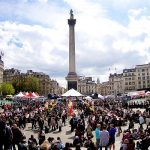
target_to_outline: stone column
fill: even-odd
[[[78,78],[76,73],[76,69],[75,65],[76,67],[75,56],[75,30],[74,28],[76,23],[76,19],[74,19],[73,11],[71,9],[70,11],[70,18],[68,19],[69,31],[69,72],[66,78],[66,79],[68,83],[68,87],[67,85],[68,90],[72,88],[76,90],[77,90],[78,86],[77,84],[78,82]]]
[[[76,18],[75,20],[72,12],[71,10],[70,12],[70,19],[68,19],[69,29],[69,73],[71,73],[71,74],[76,72],[75,63],[75,32],[74,27],[76,23]]]
[[[76,72],[75,63],[75,38],[74,29],[74,25],[69,25],[69,72],[75,73]]]

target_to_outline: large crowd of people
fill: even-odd
[[[90,150],[98,150],[103,148],[113,150],[117,149],[115,148],[116,137],[120,137],[121,141],[120,146],[120,150],[132,150],[136,149],[147,150],[150,145],[150,114],[149,109],[145,109],[143,113],[139,110],[135,111],[132,109],[123,106],[121,100],[117,101],[113,99],[107,98],[108,99],[91,101],[85,100],[77,100],[73,102],[73,108],[75,111],[70,114],[68,106],[69,100],[59,101],[56,100],[52,102],[36,102],[23,104],[20,106],[4,107],[3,111],[0,112],[0,150],[28,150],[26,149],[33,150],[70,150],[74,148],[77,150],[80,150],[82,146]],[[63,128],[67,125],[70,129],[70,133],[74,133],[74,137],[72,142],[67,142],[65,144],[59,135],[59,132],[63,132]],[[23,134],[23,130],[30,126],[31,124],[31,131],[33,133],[29,139]],[[58,136],[55,140],[52,136],[51,132],[56,132],[54,131],[58,131]],[[35,138],[34,131],[38,131],[38,138]],[[136,123],[138,123],[138,128],[134,128]],[[123,129],[125,125],[126,130]],[[46,134],[50,136],[47,138]]]

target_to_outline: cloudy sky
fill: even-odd
[[[57,80],[61,85],[65,86],[66,82],[64,77],[68,74],[68,27],[67,20],[69,17],[69,12],[72,8],[74,12],[74,16],[77,20],[75,28],[76,36],[76,66],[78,75],[92,76],[95,80],[98,76],[101,82],[107,80],[109,73],[120,72],[125,68],[131,68],[138,64],[149,63],[150,61],[150,0],[0,0],[0,48],[4,53],[4,58],[5,68],[15,68],[21,70],[24,72],[30,69],[48,74],[52,78]]]

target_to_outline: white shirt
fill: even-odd
[[[146,125],[149,125],[150,123],[150,118],[146,118]]]
[[[139,123],[142,124],[144,123],[144,119],[143,116],[140,116],[139,119]]]

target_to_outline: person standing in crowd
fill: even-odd
[[[102,150],[103,146],[105,149],[106,150],[108,150],[109,138],[109,133],[106,129],[106,127],[104,124],[102,131],[100,131],[100,150]]]
[[[28,144],[29,150],[36,149],[37,145],[38,145],[37,141],[33,135],[32,134],[28,141]]]
[[[134,123],[133,119],[130,119],[129,124],[129,125],[128,129],[131,130],[129,129],[134,129]]]
[[[65,127],[66,123],[66,115],[67,114],[63,113],[62,118],[62,123]]]
[[[55,131],[56,129],[56,124],[54,116],[53,117],[52,115],[51,120],[52,131]]]
[[[75,116],[73,116],[70,121],[71,128],[71,132],[73,132],[76,127],[77,123],[77,120]]]
[[[150,115],[147,115],[145,121],[147,126],[147,130],[150,125]]]
[[[145,121],[143,116],[141,115],[139,116],[139,120],[140,128],[144,129],[143,128],[144,121]]]
[[[12,149],[12,141],[13,137],[11,128],[8,126],[6,124],[4,120],[0,119],[0,150],[3,150],[3,146],[4,148],[4,150],[10,150]]]
[[[12,140],[13,144],[13,149],[16,150],[16,145],[19,146],[19,143],[22,142],[24,136],[20,129],[19,128],[18,126],[17,128],[17,124],[13,124],[12,128],[10,129],[12,129],[13,137],[13,142]]]
[[[40,117],[38,121],[39,126],[40,130],[43,130],[44,125],[44,121],[42,117]]]
[[[135,141],[134,143],[133,138],[129,138],[129,143],[127,145],[127,150],[135,150]]]
[[[64,148],[62,149],[65,150],[72,150],[70,147],[70,143],[66,143]]]
[[[118,133],[119,137],[121,132],[122,134],[122,127],[121,129],[122,124],[122,120],[120,116],[118,122]]]
[[[97,124],[97,126],[95,130],[96,143],[97,150],[99,149],[100,137],[100,124]]]
[[[62,121],[59,117],[58,120],[58,124],[59,132],[63,131],[62,130]]]
[[[38,137],[39,141],[39,145],[41,145],[45,140],[45,135],[43,131],[41,130],[39,133]]]
[[[87,137],[89,137],[89,136],[93,138],[92,129],[91,125],[89,123],[86,129]]]
[[[37,118],[35,114],[31,113],[31,120],[32,126],[32,130],[35,129],[36,129]]]
[[[120,150],[127,150],[129,142],[129,140],[128,139],[124,139],[120,147]]]
[[[109,135],[109,146],[110,150],[112,149],[115,150],[115,139],[116,129],[113,124],[110,124]]]

